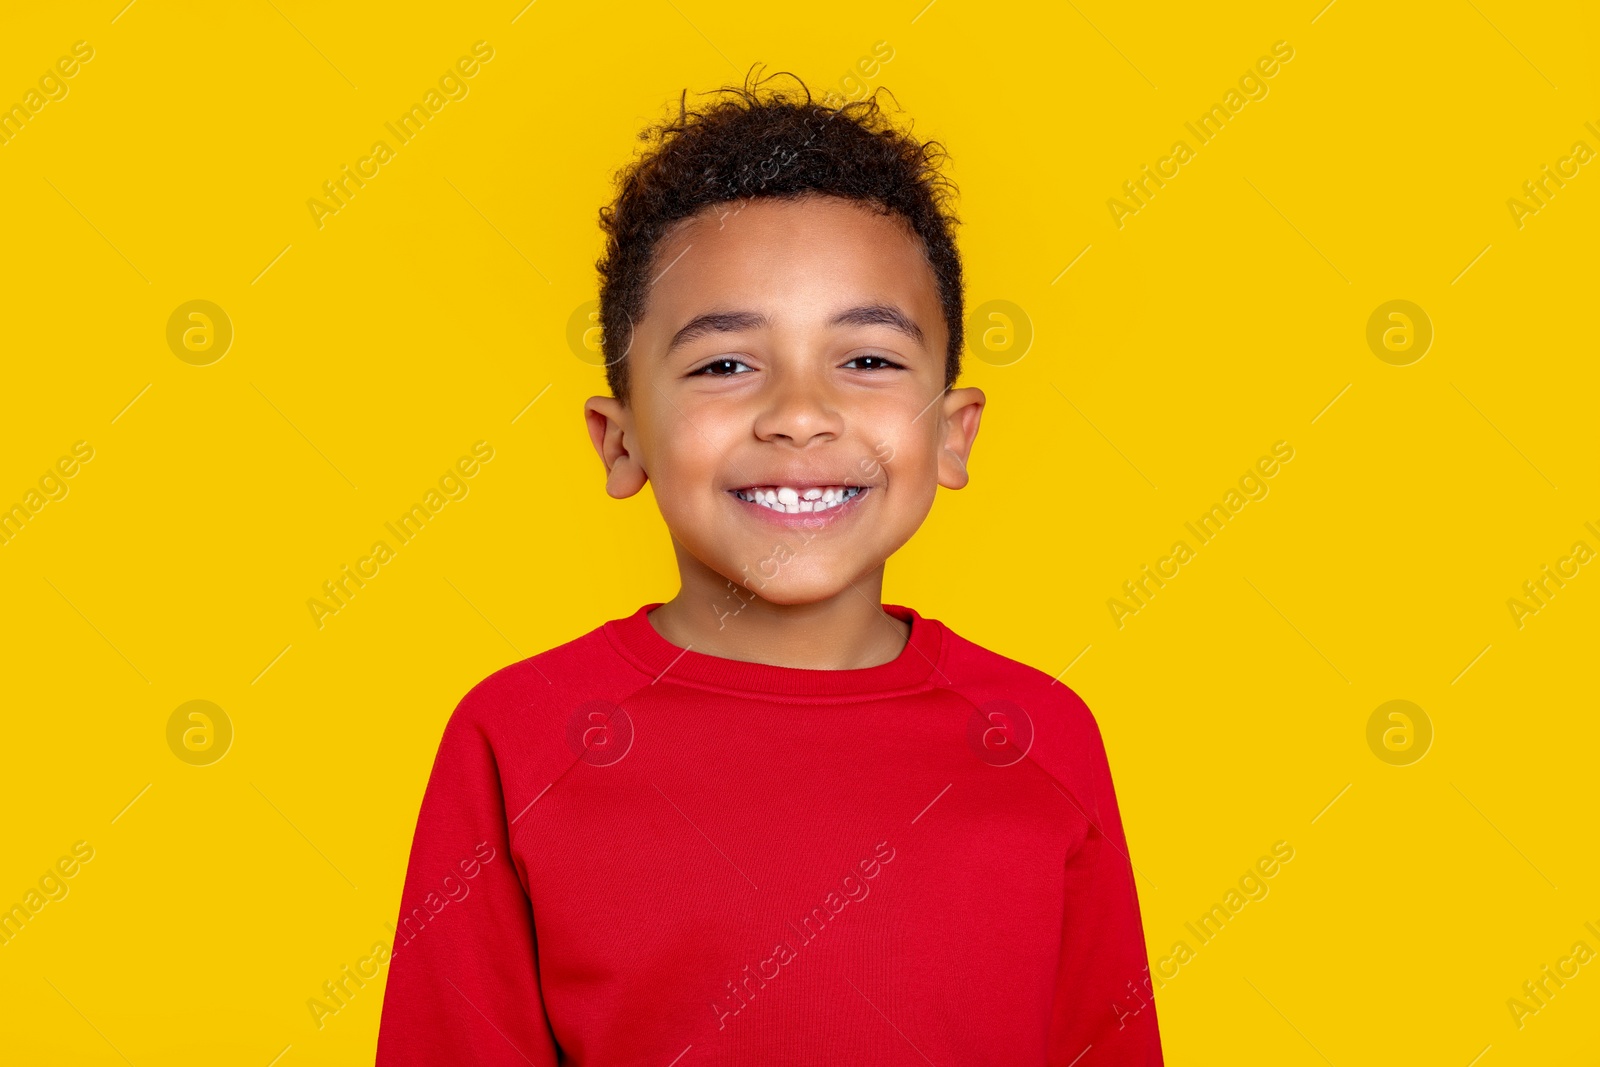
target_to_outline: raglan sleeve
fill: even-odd
[[[1062,938],[1052,1010],[1048,1064],[1052,1067],[1162,1067],[1163,1058],[1137,888],[1104,746],[1097,724],[1082,700],[1068,690],[1076,709],[1072,731],[1074,752],[1068,797],[1088,823],[1081,845],[1066,860]]]
[[[466,1063],[494,1067],[556,1067],[557,1049],[542,1000],[532,905],[512,855],[501,772],[475,689],[462,700],[444,729],[417,818],[388,971],[376,1052],[376,1067],[436,1067]]]

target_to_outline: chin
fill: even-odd
[[[808,580],[795,576],[787,576],[781,570],[771,579],[764,579],[754,572],[742,588],[773,604],[787,606],[803,605],[824,602],[851,591],[850,583],[833,580]]]
[[[796,606],[820,603],[828,600],[842,590],[821,590],[805,588],[788,588],[774,581],[763,588],[758,587],[755,591],[760,598],[768,603],[783,606]]]

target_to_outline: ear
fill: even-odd
[[[607,396],[592,396],[584,404],[584,415],[591,440],[607,471],[606,490],[613,498],[622,499],[636,494],[649,478],[638,460],[627,450],[633,435],[631,412],[615,398]]]
[[[974,386],[948,391],[943,398],[941,424],[944,435],[939,456],[938,483],[946,488],[961,489],[968,483],[967,462],[977,434],[986,398],[982,391]]]

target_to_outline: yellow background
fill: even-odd
[[[970,306],[1006,299],[1033,323],[1032,349],[1003,367],[972,357],[962,379],[990,396],[966,489],[944,497],[890,570],[885,596],[1072,684],[1099,716],[1116,776],[1154,961],[1281,839],[1295,859],[1158,993],[1169,1062],[1547,1064],[1594,1052],[1600,962],[1591,962],[1519,1030],[1505,1002],[1600,926],[1594,795],[1598,565],[1592,562],[1519,628],[1506,603],[1581,540],[1600,551],[1593,314],[1600,163],[1591,162],[1520,229],[1505,202],[1600,126],[1592,5],[1474,2],[1193,5],[876,3],[805,9],[690,0],[603,5],[513,0],[354,10],[297,0],[216,5],[110,0],[9,11],[0,41],[0,102],[18,101],[80,39],[95,55],[0,153],[5,241],[0,503],[18,502],[77,440],[95,455],[0,553],[5,658],[2,903],[10,904],[79,839],[96,855],[0,954],[0,994],[12,1058],[79,1064],[347,1064],[371,1058],[383,991],[373,982],[318,1030],[305,1002],[390,933],[418,804],[444,720],[484,675],[677,590],[668,541],[649,495],[611,501],[579,413],[604,376],[567,346],[568,319],[595,294],[596,213],[636,134],[679,94],[738,81],[754,60],[835,87],[882,40],[895,54],[874,76],[955,159]],[[496,449],[469,487],[319,631],[305,606],[480,439]],[[1106,605],[1280,439],[1296,450],[1269,486],[1120,630]],[[480,39],[495,57],[320,230],[306,205]],[[1365,343],[1368,316],[1392,298],[1416,302],[1434,323],[1433,347],[1409,367],[1383,363]],[[168,717],[195,698],[224,708],[236,735],[219,763],[190,767],[167,747]],[[236,333],[224,359],[192,367],[167,347],[168,316],[194,298],[223,307]],[[1436,735],[1420,762],[1392,767],[1367,747],[1367,719],[1392,698],[1421,706]],[[1281,39],[1295,55],[1207,146],[1184,131]],[[1105,203],[1182,137],[1196,156],[1120,230]]]

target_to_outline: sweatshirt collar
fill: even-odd
[[[807,702],[827,702],[893,694],[927,687],[943,650],[943,626],[938,620],[925,618],[907,605],[882,604],[885,613],[912,624],[909,640],[896,659],[870,667],[839,670],[808,669],[719,657],[676,646],[658,632],[646,616],[663,602],[646,603],[630,616],[608,621],[603,628],[614,647],[656,682],[672,681],[704,688],[757,695],[799,698]]]

